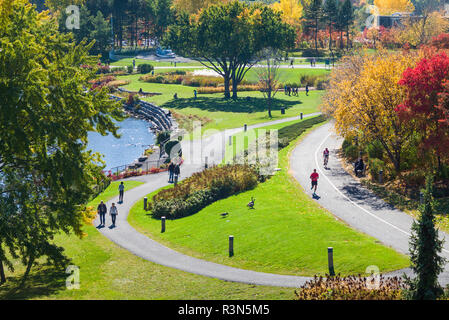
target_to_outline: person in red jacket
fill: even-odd
[[[311,189],[314,189],[314,192],[313,194],[315,197],[317,188],[318,183],[319,175],[316,171],[316,169],[314,169],[314,171],[311,175],[310,177],[311,181]]]

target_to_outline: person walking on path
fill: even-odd
[[[197,99],[197,90],[194,90],[194,99]]]
[[[294,63],[294,60],[292,59],[290,63],[291,68],[294,68],[294,64],[293,66]]]
[[[177,183],[179,178],[180,172],[180,168],[179,164],[176,164],[174,168],[174,182],[176,186]]]
[[[174,166],[173,162],[170,162],[169,166],[168,167],[169,177],[169,181],[167,182],[172,183],[173,183],[174,174],[175,164]]]
[[[123,204],[124,192],[125,187],[123,182],[121,182],[119,186],[119,201],[120,205],[122,202]]]
[[[107,212],[107,208],[103,200],[102,200],[98,206],[97,208],[97,212],[100,218],[100,226],[104,227],[105,225],[105,216]]]
[[[305,88],[306,94],[307,97],[309,92],[309,87],[307,83]]]
[[[112,205],[109,211],[110,217],[111,215],[112,224],[111,228],[115,228],[116,224],[116,218],[118,214],[118,210],[114,203],[112,203]]]
[[[313,196],[316,196],[316,192],[318,183],[319,175],[316,171],[316,169],[314,169],[314,170],[310,177],[311,181],[311,190],[314,190]]]

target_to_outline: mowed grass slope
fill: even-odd
[[[58,235],[55,240],[57,244],[65,248],[66,255],[72,259],[71,264],[80,267],[80,290],[67,290],[66,285],[66,279],[68,275],[62,270],[56,270],[52,267],[43,265],[34,267],[26,284],[22,289],[17,287],[25,268],[16,260],[15,265],[16,272],[12,273],[6,270],[8,282],[0,287],[0,300],[7,299],[80,299],[86,300],[99,299],[171,299],[175,300],[188,299],[270,299],[294,299],[293,289],[250,285],[228,282],[196,275],[158,265],[140,258],[121,248],[99,233],[94,226],[87,226],[83,229],[87,234],[86,238],[80,239],[74,236]],[[95,206],[101,199],[106,201],[116,196],[117,183],[113,183],[105,192],[89,203]],[[125,181],[125,191],[142,183],[132,181]],[[110,222],[109,215],[106,223]]]
[[[253,190],[242,193],[214,203],[192,216],[167,222],[167,232],[160,234],[160,221],[153,219],[143,209],[142,201],[138,202],[132,209],[128,219],[133,226],[153,239],[179,251],[199,258],[236,267],[259,271],[310,276],[317,274],[323,275],[328,272],[327,247],[334,247],[334,261],[336,273],[346,274],[363,274],[368,266],[377,265],[382,273],[409,266],[408,258],[378,243],[375,239],[351,229],[319,206],[304,193],[299,185],[288,173],[288,154],[295,144],[293,142],[290,146],[280,151],[279,159],[282,170],[265,183],[259,185]],[[235,236],[235,257],[228,258],[228,235]],[[249,210],[246,205],[252,196],[256,198],[254,210]],[[224,212],[228,212],[230,216],[223,218],[219,215]]]
[[[240,127],[246,124],[250,125],[268,121],[297,116],[301,113],[306,114],[313,113],[318,111],[317,107],[320,103],[324,91],[311,91],[307,97],[303,91],[297,97],[285,95],[283,92],[279,92],[274,98],[272,112],[273,118],[269,119],[266,107],[266,100],[261,92],[254,91],[248,92],[238,92],[239,99],[235,101],[231,99],[225,100],[222,93],[198,95],[198,99],[193,99],[195,87],[150,83],[146,83],[139,80],[141,75],[131,75],[119,77],[121,79],[126,79],[130,81],[129,85],[124,87],[130,90],[139,91],[141,87],[143,91],[157,93],[162,93],[152,97],[144,98],[145,101],[151,102],[161,107],[169,109],[186,117],[197,117],[210,120],[203,127],[203,131],[211,129],[221,130]],[[281,108],[286,108],[284,116],[281,113]],[[178,99],[172,98],[176,92]]]

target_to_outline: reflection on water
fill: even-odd
[[[117,139],[111,135],[103,136],[95,132],[89,132],[88,139],[89,139],[88,148],[103,155],[103,159],[106,163],[106,170],[119,166],[132,163],[136,159],[143,154],[146,147],[151,144],[154,144],[155,138],[154,134],[149,130],[150,126],[148,122],[138,119],[132,118],[128,118],[118,124],[120,128],[118,132],[121,134],[121,138]]]

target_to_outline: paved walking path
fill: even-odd
[[[344,221],[352,227],[381,241],[384,245],[389,246],[404,254],[408,254],[412,221],[412,217],[386,203],[364,187],[342,168],[341,163],[337,156],[337,152],[341,147],[343,139],[334,133],[333,124],[329,123],[315,130],[304,139],[291,154],[291,173],[311,197],[313,193],[310,189],[310,175],[315,168],[320,175],[317,192],[320,198],[316,200],[319,204],[327,209],[338,218]],[[439,278],[441,284],[445,285],[449,283],[449,264]],[[328,169],[324,169],[322,152],[326,147],[330,150]],[[449,259],[449,243],[445,242],[442,255]],[[449,239],[448,234],[440,232],[442,238]]]
[[[383,243],[403,253],[408,254],[408,242],[412,218],[404,213],[392,208],[365,189],[348,174],[344,171],[336,157],[336,151],[341,145],[341,139],[332,133],[332,124],[327,124],[311,132],[293,151],[291,157],[291,167],[293,176],[297,179],[307,192],[310,191],[309,184],[309,174],[316,167],[321,175],[318,192],[321,197],[318,202],[324,207],[356,229],[377,238]],[[250,271],[222,265],[188,256],[175,251],[160,244],[137,231],[128,224],[127,219],[129,211],[134,204],[148,194],[168,184],[168,178],[167,173],[134,178],[146,183],[125,193],[125,204],[118,205],[119,213],[117,221],[117,228],[113,229],[106,228],[100,229],[101,233],[117,244],[138,256],[156,263],[188,272],[229,281],[260,285],[287,287],[298,287],[311,278],[307,277],[281,275]],[[181,170],[181,179],[185,178],[196,172],[201,171],[204,167],[204,161],[189,163],[195,155],[193,150],[187,145],[184,154],[186,161]],[[215,134],[206,139],[206,146],[226,142],[229,136],[240,132],[244,128],[237,128]],[[321,162],[321,153],[325,146],[331,151],[329,170],[324,171]],[[295,117],[249,126],[248,129],[258,128],[300,118]],[[208,154],[210,163],[221,163],[224,149],[222,153]],[[449,271],[447,267],[445,271],[440,277],[440,282],[444,285],[449,283]],[[390,276],[401,275],[405,272],[410,275],[410,269],[405,269],[390,273]],[[444,253],[449,259],[449,247],[446,243]],[[106,204],[110,207],[111,202],[117,202],[118,197]],[[204,152],[199,159],[205,157]],[[96,219],[96,225],[100,224]]]
[[[118,204],[117,228],[109,229],[110,218],[107,218],[107,227],[98,230],[104,235],[115,243],[142,258],[159,264],[192,273],[219,279],[250,284],[286,287],[298,287],[311,278],[306,277],[292,276],[265,273],[235,268],[191,257],[175,251],[160,244],[135,230],[127,221],[128,214],[133,205],[148,194],[168,184],[168,173],[163,173],[134,178],[146,183],[129,191],[125,191],[124,204]],[[181,179],[191,176],[195,172],[203,170],[205,153],[198,155],[190,140],[183,143],[183,154],[185,161],[181,168]],[[203,148],[208,151],[212,146],[223,145],[222,152],[207,152],[208,164],[221,163],[224,153],[224,146],[229,137],[243,130],[243,127],[219,132],[205,139]],[[299,119],[299,116],[248,126],[249,130]],[[118,196],[107,203],[109,209],[112,202],[118,203]],[[314,113],[303,116],[310,117],[320,113]],[[94,225],[100,225],[97,218]]]

